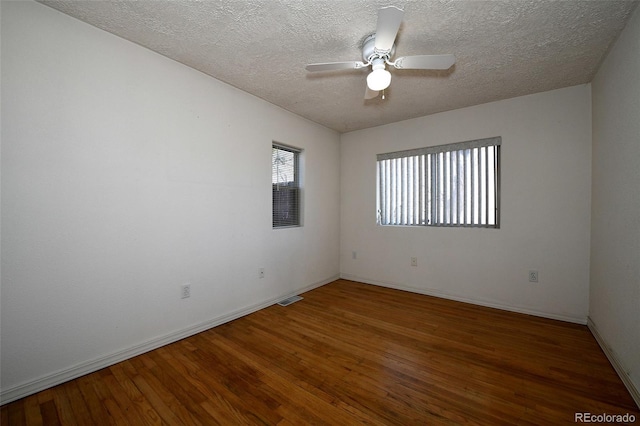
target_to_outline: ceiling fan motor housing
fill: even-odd
[[[376,58],[381,58],[386,61],[394,54],[395,50],[395,43],[389,51],[380,51],[375,48],[375,38],[376,34],[372,34],[365,39],[363,43],[362,52],[363,59],[365,63],[370,63]]]

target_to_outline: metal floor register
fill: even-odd
[[[299,296],[292,296],[277,303],[278,305],[283,306],[287,306],[303,299],[303,297]]]

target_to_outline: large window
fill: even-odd
[[[293,148],[277,144],[273,144],[272,149],[272,200],[273,228],[300,226],[301,207],[300,209],[301,198],[300,193],[299,162],[300,150]]]
[[[499,228],[500,218],[500,153],[501,137],[484,139],[377,155],[377,220],[380,225],[436,226],[461,227],[480,227]]]

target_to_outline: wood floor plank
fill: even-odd
[[[207,399],[199,404],[212,417],[207,424],[218,424],[222,425],[243,423],[250,424],[250,420],[243,413],[241,407],[237,407],[206,383],[200,376],[200,372],[203,370],[193,358],[193,353],[196,350],[178,351],[174,351],[164,350],[159,353],[162,356],[189,382],[189,386],[193,387],[202,393]]]
[[[60,391],[55,393],[54,397],[53,402],[56,408],[59,419],[61,424],[77,424],[73,411],[71,403],[65,391],[66,387],[66,383],[60,386]]]
[[[216,383],[207,382],[220,394],[235,404],[244,400],[244,405],[251,408],[245,411],[245,415],[249,415],[255,421],[273,424],[280,420],[279,415],[274,411],[278,404],[268,395],[256,394],[260,391],[255,388],[257,383],[256,372],[237,362],[231,354],[220,351],[209,343],[203,336],[199,335],[197,340],[204,349],[193,353],[198,362],[216,371]]]
[[[10,407],[9,405],[5,405],[0,408],[0,424],[5,425],[9,424],[9,410],[14,410],[18,408],[15,408],[20,406],[18,405],[12,406]]]
[[[181,392],[182,388],[174,384],[166,374],[153,363],[154,367],[151,369],[145,368],[148,364],[141,361],[149,359],[147,353],[130,361],[135,364],[138,374],[134,380],[139,389],[146,395],[152,395],[151,399],[156,403],[153,405],[156,410],[166,413],[171,413],[172,419],[175,424],[193,425],[203,425],[197,418],[193,417],[191,413],[181,402],[182,397]]]
[[[109,369],[104,369],[84,377],[91,379],[92,386],[103,407],[108,414],[104,421],[117,425],[128,425],[129,420],[126,414],[115,399],[112,393],[108,378],[111,374]],[[59,389],[56,386],[54,390]]]
[[[166,391],[153,384],[148,383],[146,379],[142,375],[138,374],[132,378],[138,389],[144,394],[147,401],[159,415],[166,424],[179,426],[188,424],[188,417],[181,412],[177,413],[173,411],[174,406],[170,400],[167,403]]]
[[[123,390],[128,399],[130,400],[143,421],[146,425],[154,426],[163,424],[161,418],[137,387],[132,379],[137,373],[130,363],[126,361],[110,367],[110,370],[116,380]]]
[[[68,404],[65,411],[67,411],[72,420],[68,421],[64,416],[61,421],[64,424],[72,423],[81,424],[92,424],[93,422],[88,406],[79,389],[77,381],[70,381],[61,386],[61,388],[64,392],[64,404]],[[64,405],[57,401],[55,405],[59,406]]]
[[[54,400],[49,400],[41,404],[41,411],[42,415],[43,423],[47,425],[52,425],[54,426],[62,424],[58,414],[58,411]],[[10,419],[9,424],[13,425],[14,421]],[[20,424],[19,422],[14,424]]]
[[[37,397],[31,396],[24,399],[24,403],[25,419],[26,424],[35,426],[44,425],[43,421],[39,403]],[[1,424],[9,424],[8,423],[0,423]]]
[[[10,425],[163,425],[345,425],[349,424],[390,425],[428,424],[432,425],[573,424],[575,412],[619,414],[631,413],[640,419],[640,412],[587,327],[344,280],[339,280],[304,294],[304,299],[287,307],[275,305],[191,337],[1,407],[1,422]]]
[[[85,402],[89,410],[91,418],[91,424],[98,425],[98,424],[109,425],[114,425],[115,423],[106,408],[95,389],[93,381],[97,379],[98,375],[96,374],[91,374],[79,378],[75,381],[81,394],[81,397]]]
[[[24,401],[21,400],[7,407],[7,413],[6,420],[8,424],[19,426],[26,424],[26,418],[24,406]]]

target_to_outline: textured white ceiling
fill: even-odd
[[[621,31],[638,1],[533,0],[489,1],[466,0],[458,1],[342,0],[94,1],[44,0],[43,3],[88,23],[153,50],[299,115],[341,132],[356,130],[457,108],[590,82],[609,47]],[[453,53],[458,60],[449,71],[392,70],[393,78],[385,99],[364,100],[366,69],[308,74],[304,67],[307,63],[361,60],[361,43],[364,38],[375,31],[378,8],[392,4],[405,10],[404,20],[396,40],[396,57],[411,55]]]

